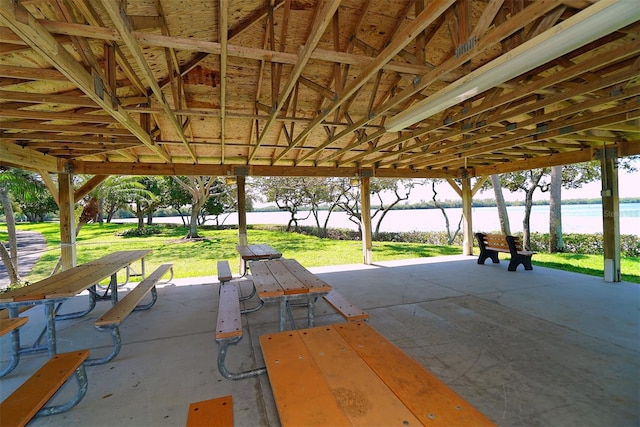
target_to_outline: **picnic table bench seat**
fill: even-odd
[[[258,368],[242,372],[231,372],[226,368],[225,361],[229,345],[236,344],[241,340],[243,333],[240,304],[238,285],[235,283],[227,282],[220,285],[218,312],[215,337],[218,344],[218,358],[217,360],[218,368],[222,376],[227,379],[243,379],[262,374],[266,372],[266,367]]]
[[[348,321],[361,321],[369,319],[369,314],[347,301],[344,296],[334,289],[323,297],[334,309]]]
[[[0,404],[0,421],[3,426],[24,426],[34,417],[58,414],[69,410],[78,404],[86,394],[88,386],[84,363],[89,354],[89,349],[59,354],[52,357],[26,381]],[[74,373],[77,380],[78,389],[75,395],[67,403],[43,407],[70,378]]]
[[[498,253],[501,252],[510,254],[511,259],[508,267],[508,271],[516,271],[517,267],[522,264],[526,270],[532,270],[531,258],[536,252],[527,251],[523,249],[522,241],[520,237],[507,235],[482,233],[478,232],[476,236],[480,249],[480,254],[477,263],[484,264],[487,258],[491,259],[493,263],[499,263]]]
[[[111,353],[101,358],[95,358],[89,359],[84,363],[89,366],[107,363],[117,356],[121,348],[121,340],[119,331],[119,327],[133,311],[147,310],[153,306],[157,299],[156,285],[167,272],[171,270],[171,276],[172,274],[173,263],[166,263],[161,265],[153,272],[131,290],[108,311],[95,321],[94,326],[99,330],[110,329],[113,341],[113,348]],[[150,291],[152,300],[146,304],[139,304]]]
[[[233,401],[231,395],[220,397],[192,403],[190,404],[188,414],[186,427],[234,427],[233,408]]]

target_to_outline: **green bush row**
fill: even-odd
[[[602,233],[587,234],[567,233],[562,235],[565,248],[564,252],[597,255],[603,255],[603,237]],[[433,245],[449,245],[447,232],[424,232],[412,231],[410,232],[382,232],[373,240],[388,242],[421,243]],[[640,257],[640,237],[636,235],[620,235],[621,257]],[[531,250],[537,252],[548,252],[549,233],[531,233]],[[326,238],[341,240],[360,240],[360,235],[357,231],[345,229],[328,229]],[[308,235],[317,235],[316,227],[303,226],[298,228],[300,233]],[[463,242],[462,234],[458,234],[451,245],[462,246]],[[284,232],[285,226],[270,226]],[[522,232],[513,234],[522,236]],[[474,238],[474,246],[478,245]]]

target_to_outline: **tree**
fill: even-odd
[[[114,215],[119,209],[128,208],[128,204],[132,202],[135,198],[137,193],[145,191],[144,187],[135,176],[110,176],[102,183],[97,187],[97,196],[101,201],[101,205],[104,212],[106,212],[106,222],[110,223]]]
[[[222,214],[228,214],[222,222],[223,224],[230,213],[237,211],[237,189],[235,184],[227,184],[218,178],[211,188],[209,197],[201,210],[202,224],[205,224],[207,215],[214,216],[214,218],[217,226],[221,225],[219,219]],[[252,198],[248,197],[249,201]]]
[[[212,176],[173,176],[174,181],[191,195],[191,210],[189,232],[184,238],[187,239],[191,239],[200,238],[197,229],[199,214],[210,195],[212,186],[216,183],[217,178]]]
[[[493,188],[494,192],[496,205],[498,210],[499,221],[500,221],[501,232],[506,235],[511,235],[509,219],[507,211],[501,184],[500,183],[500,176],[495,174],[491,176],[491,184]]]
[[[371,216],[372,220],[379,214],[381,214],[376,224],[374,232],[374,239],[378,238],[381,224],[388,212],[399,203],[404,200],[408,200],[411,192],[416,184],[414,180],[410,179],[380,178],[373,178],[370,186],[371,194],[377,197],[379,203],[375,211]],[[385,203],[383,195],[389,194],[392,193],[396,197],[388,203]]]
[[[0,167],[0,203],[3,209],[7,226],[9,251],[4,242],[0,242],[0,257],[5,265],[10,281],[10,285],[19,284],[21,281],[18,270],[17,236],[15,224],[15,216],[10,195],[10,193],[24,200],[32,200],[41,197],[43,186],[38,185],[39,181],[37,174],[14,168],[8,168]]]
[[[130,210],[135,214],[138,220],[138,229],[144,228],[144,219],[146,216],[148,225],[152,224],[153,213],[157,208],[162,206],[162,180],[157,177],[151,176],[140,176],[135,179],[140,183],[141,187],[138,191],[132,193],[132,197]]]
[[[255,179],[254,183],[260,192],[265,195],[267,202],[275,202],[279,209],[285,211],[289,212],[290,216],[286,230],[290,231],[293,224],[295,230],[299,231],[298,221],[303,220],[309,217],[310,211],[305,218],[298,217],[299,213],[302,208],[311,204],[309,195],[306,189],[306,182],[304,177],[265,177]]]
[[[501,175],[501,185],[508,188],[510,191],[515,192],[521,190],[525,192],[525,211],[523,221],[523,245],[526,250],[530,250],[530,216],[533,203],[533,195],[536,189],[540,189],[543,193],[549,190],[549,186],[548,177],[550,172],[550,168],[542,168],[525,171],[507,173]]]
[[[450,246],[455,240],[455,239],[460,232],[463,219],[463,215],[461,213],[456,230],[452,233],[451,231],[449,219],[444,206],[438,201],[437,197],[436,184],[441,181],[437,179],[431,179],[432,187],[432,194],[433,192],[432,200],[434,204],[441,212],[445,220],[445,225],[447,236],[447,242]]]
[[[550,185],[550,203],[549,207],[550,211],[549,222],[549,246],[548,248],[550,253],[559,252],[564,252],[564,246],[562,232],[561,200],[562,180],[563,166],[556,166],[551,168]]]

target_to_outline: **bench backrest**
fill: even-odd
[[[515,252],[522,251],[522,241],[521,237],[515,236],[509,236],[498,234],[476,233],[476,236],[479,244],[482,249],[489,248],[495,248],[512,251],[515,250]],[[512,239],[514,247],[511,248],[508,239]]]

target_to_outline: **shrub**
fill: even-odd
[[[143,237],[161,233],[160,229],[156,227],[145,227],[143,228],[137,228],[127,229],[123,231],[116,233],[117,236],[128,237]]]

